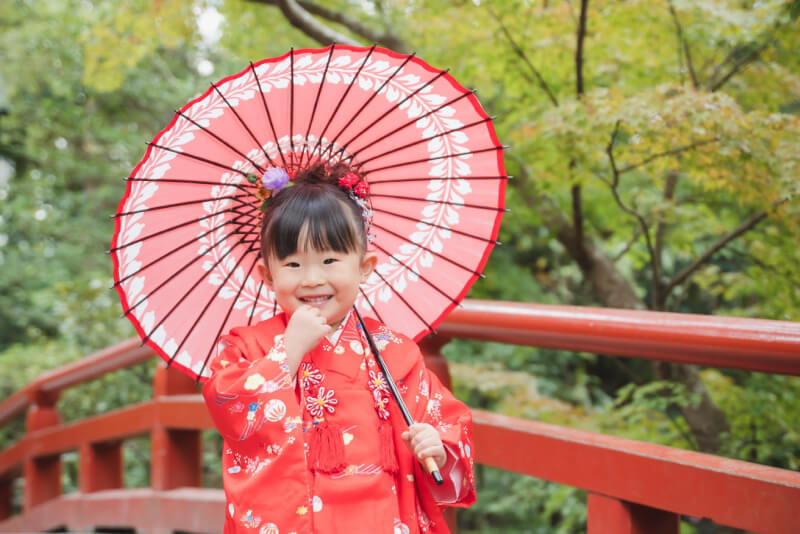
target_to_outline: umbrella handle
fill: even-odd
[[[441,475],[437,464],[433,457],[428,457],[424,459],[423,464],[427,472],[432,476],[434,480],[437,485],[442,485],[444,481]]]
[[[384,361],[357,308],[353,305],[353,309],[363,329],[370,348],[385,377],[391,392],[408,426],[414,425],[414,421],[404,402]],[[439,471],[438,466],[432,457],[423,459],[422,463],[428,473],[433,477],[434,481],[437,485],[442,485],[444,481]]]

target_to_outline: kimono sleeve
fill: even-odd
[[[431,487],[433,497],[442,505],[465,507],[473,505],[476,499],[474,472],[471,413],[468,407],[460,401],[441,383],[436,375],[425,367],[422,356],[415,343],[408,341],[414,345],[419,360],[407,377],[403,384],[408,388],[406,396],[412,403],[415,421],[427,423],[433,426],[439,433],[447,453],[447,463],[440,470],[446,484],[441,487]],[[429,478],[426,474],[423,479]]]
[[[216,427],[224,438],[231,441],[242,441],[259,434],[266,421],[274,421],[287,415],[291,417],[299,417],[299,408],[297,404],[281,335],[275,337],[275,343],[267,354],[254,354],[253,343],[241,336],[233,333],[222,338],[220,344],[223,348],[210,365],[211,376],[203,387],[202,392]]]

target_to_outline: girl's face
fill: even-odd
[[[268,259],[265,265],[259,265],[262,277],[275,293],[277,302],[290,318],[299,305],[309,305],[318,309],[329,325],[336,329],[353,305],[358,295],[360,283],[365,282],[375,268],[378,256],[374,253],[349,252],[345,253],[329,250],[317,250],[310,247],[305,247],[281,260],[273,256]]]

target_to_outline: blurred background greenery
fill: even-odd
[[[367,44],[377,41],[404,52],[414,51],[435,67],[448,68],[463,85],[475,88],[509,150],[506,163],[511,174],[501,240],[486,269],[487,279],[475,285],[469,297],[800,320],[800,203],[797,199],[800,145],[800,63],[797,0],[612,1],[276,0],[3,0],[0,11],[0,399],[4,399],[39,374],[136,334],[121,315],[106,251],[114,229],[109,217],[125,190],[123,181],[144,153],[144,146],[170,119],[175,110],[214,81],[244,68],[248,61],[283,54],[290,47],[319,47],[319,32],[340,32],[342,39]],[[796,470],[800,456],[800,381],[792,377],[673,365],[498,344],[455,341],[446,346],[457,394],[475,407]],[[585,531],[585,495],[579,490],[481,467],[479,503],[458,517],[462,532],[572,533]],[[150,398],[154,361],[65,392],[58,406],[67,421]],[[149,445],[144,438],[126,444],[126,485],[147,485]],[[218,436],[206,434],[207,484],[220,485]],[[21,419],[0,428],[0,449],[21,435]],[[683,532],[723,532],[708,523],[685,517]],[[66,490],[76,488],[76,458],[64,455]],[[292,22],[292,10],[308,10],[310,23]]]

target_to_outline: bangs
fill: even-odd
[[[342,253],[356,252],[366,249],[366,236],[359,230],[360,214],[355,214],[346,197],[341,199],[335,194],[327,194],[313,191],[316,187],[294,186],[285,191],[287,197],[274,212],[268,225],[265,229],[262,242],[265,258],[273,255],[281,260],[299,250],[331,250]],[[359,218],[354,220],[354,214]]]

